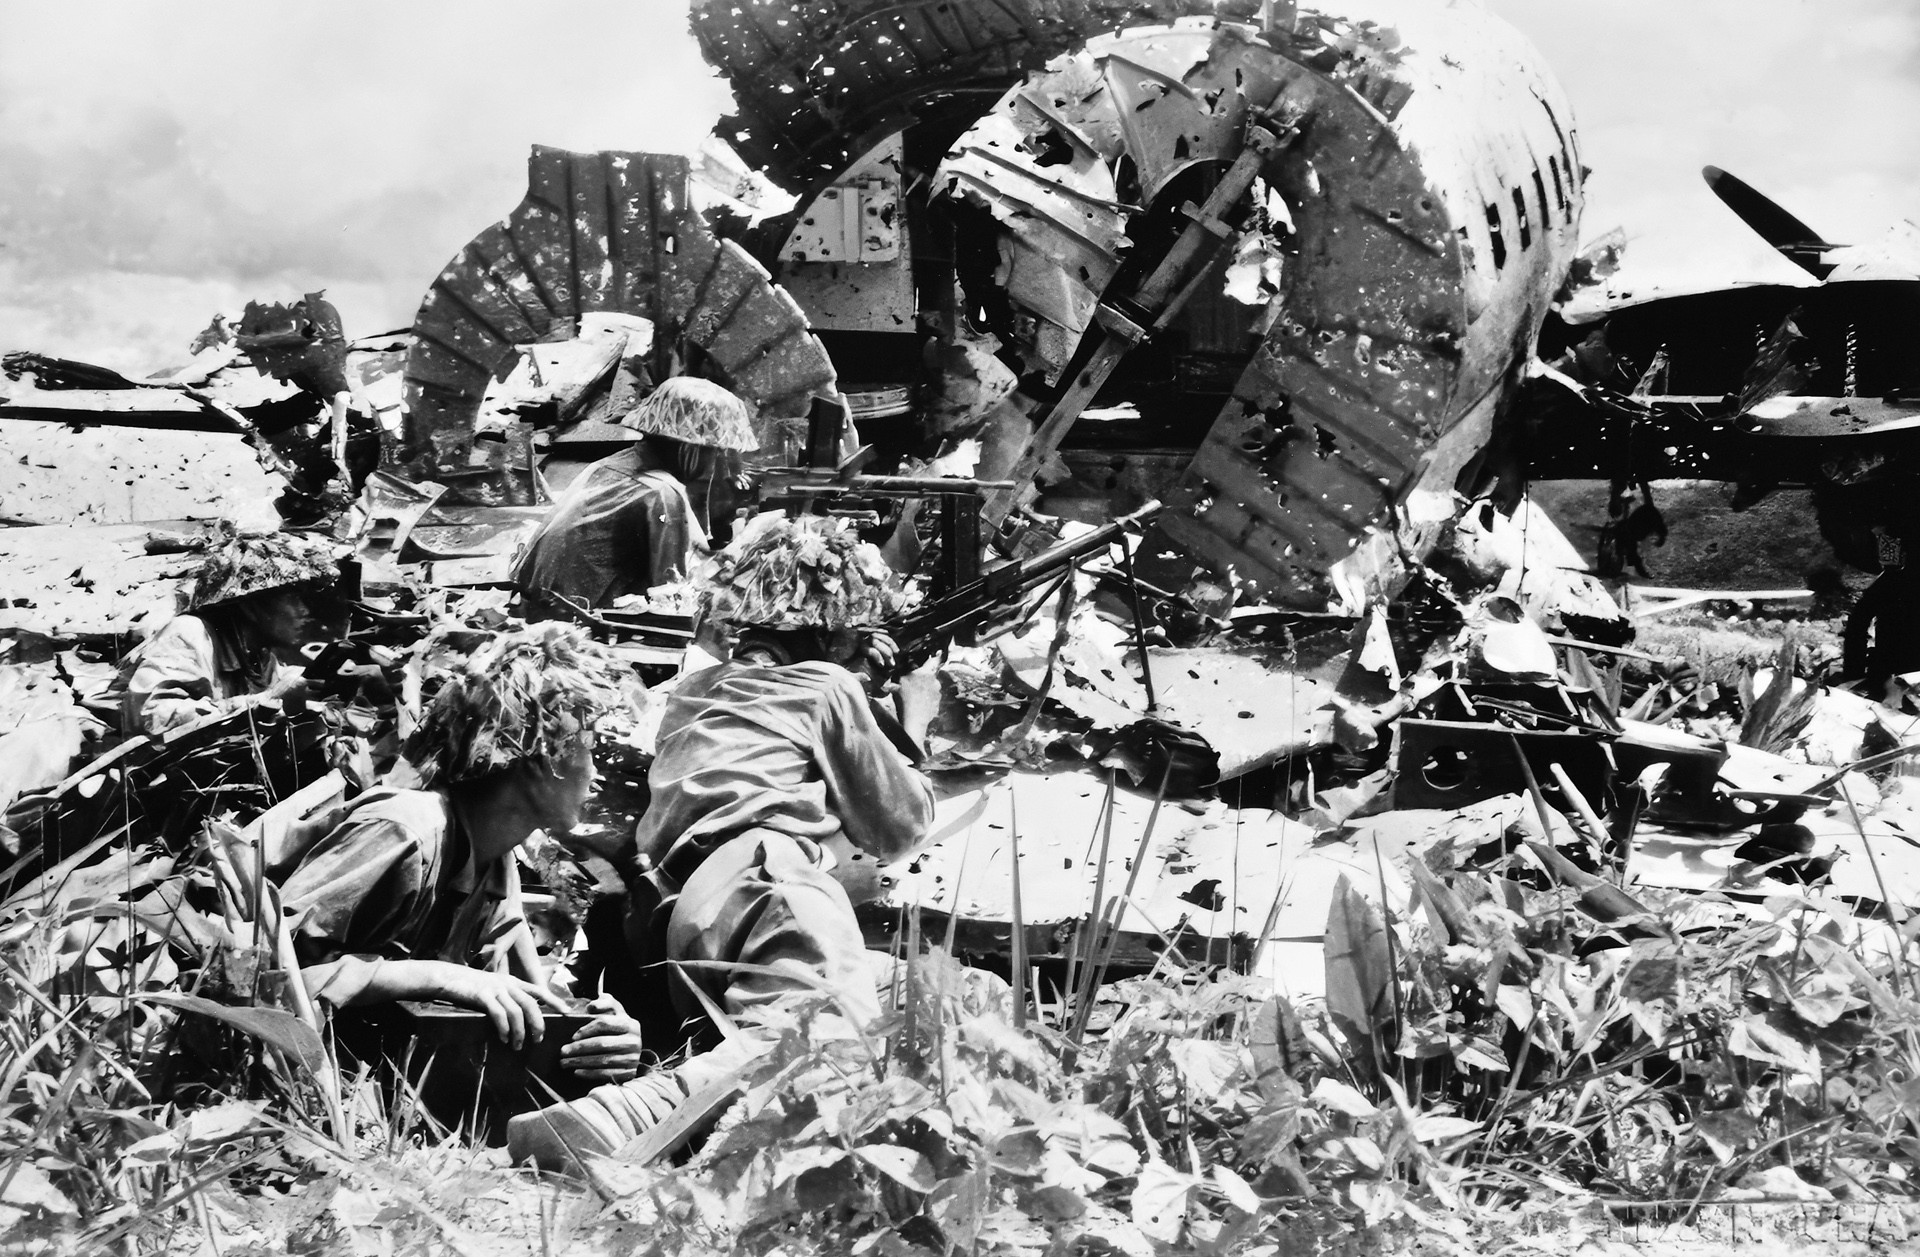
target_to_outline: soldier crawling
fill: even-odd
[[[872,704],[857,672],[870,663],[883,675],[895,664],[895,645],[875,628],[899,610],[902,589],[878,552],[841,520],[765,515],[751,521],[725,551],[701,595],[701,620],[731,638],[731,660],[687,675],[667,703],[651,774],[652,802],[636,833],[640,870],[634,881],[626,933],[641,975],[657,975],[648,1003],[695,1027],[693,1047],[713,1041],[696,989],[747,1032],[743,1037],[622,1085],[600,1086],[586,1098],[515,1118],[508,1131],[514,1157],[561,1169],[583,1152],[607,1153],[664,1119],[678,1102],[752,1055],[754,1030],[782,1005],[824,983],[855,1022],[878,1015],[875,974],[846,892],[834,878],[832,848],[843,840],[881,860],[899,859],[927,839],[933,814],[932,788],[912,764],[938,702],[938,679],[930,667],[905,677],[898,692],[898,722]]]

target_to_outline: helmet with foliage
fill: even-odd
[[[692,445],[739,451],[753,450],[761,444],[752,426],[752,412],[747,403],[717,383],[696,377],[676,376],[664,381],[620,421],[635,430]]]
[[[335,546],[306,536],[277,532],[240,533],[223,521],[215,543],[189,589],[186,609],[192,612],[269,590],[306,585],[330,584],[339,578]]]
[[[710,622],[732,626],[777,629],[819,628],[836,629],[878,626],[897,618],[907,604],[907,593],[876,547],[860,540],[853,526],[841,518],[817,516],[793,518],[771,511],[750,520],[717,556],[700,596],[700,615]]]
[[[622,682],[627,671],[611,653],[575,625],[544,623],[498,634],[453,668],[428,704],[419,725],[407,742],[406,753],[425,785],[476,781],[528,761],[548,768],[565,760],[596,723],[623,701]]]

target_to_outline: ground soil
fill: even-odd
[[[1855,593],[1871,579],[1866,574],[1845,572],[1817,527],[1809,491],[1779,490],[1747,510],[1734,511],[1727,502],[1733,486],[1713,481],[1673,481],[1654,484],[1654,499],[1667,524],[1668,539],[1663,546],[1645,545],[1641,551],[1649,572],[1640,583],[1689,588],[1737,590],[1808,587],[1809,578],[1823,569],[1839,570]],[[1608,487],[1605,481],[1553,481],[1536,483],[1528,490],[1590,561],[1597,552],[1600,527],[1606,521]]]

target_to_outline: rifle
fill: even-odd
[[[999,614],[1017,608],[1028,591],[1069,571],[1083,560],[1105,551],[1114,541],[1146,524],[1162,510],[1160,501],[1151,502],[1082,536],[1057,545],[1028,558],[1004,564],[926,604],[887,628],[899,649],[901,670],[911,670],[957,639],[971,645],[982,626]]]

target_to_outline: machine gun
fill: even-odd
[[[908,504],[917,500],[931,504],[937,537],[937,562],[931,574],[935,596],[945,596],[979,581],[983,539],[981,516],[985,495],[1013,490],[1016,482],[931,476],[868,475],[864,470],[876,457],[872,446],[862,446],[848,455],[845,437],[852,422],[845,403],[815,397],[810,417],[804,465],[769,467],[759,474],[755,500],[760,509],[784,509],[796,514],[817,512],[865,516],[871,524],[890,527],[897,524]]]
[[[1029,591],[1052,579],[1064,579],[1079,562],[1105,551],[1115,541],[1145,525],[1163,509],[1157,500],[1079,537],[1061,543],[1028,558],[1007,563],[934,599],[887,629],[899,648],[902,670],[917,667],[953,641],[970,644],[992,620],[1018,609]]]

